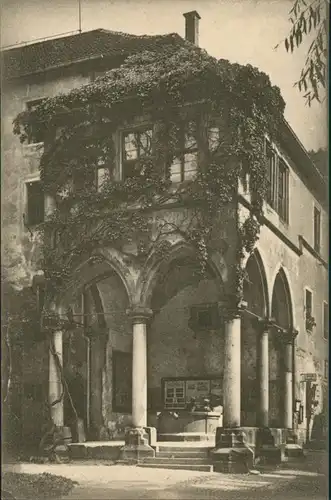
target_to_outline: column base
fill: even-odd
[[[72,441],[70,428],[65,426],[52,426],[45,434],[40,445],[40,451],[42,455],[47,456],[49,461],[59,463],[66,463],[70,461],[68,444]]]
[[[289,429],[286,433],[285,455],[288,458],[305,458],[303,447],[298,444],[298,441],[296,433],[292,430]]]
[[[246,435],[240,428],[234,429],[217,428],[216,433],[216,447],[211,452],[215,472],[230,473],[246,473],[253,469],[254,461],[254,451],[246,443]]]
[[[275,440],[269,427],[265,427],[258,430],[256,438],[256,457],[259,464],[278,464],[282,462],[286,461],[285,448],[285,444],[281,444],[280,446],[275,446]]]
[[[125,437],[125,445],[121,448],[120,453],[120,461],[127,463],[137,463],[141,459],[148,457],[155,457],[155,450],[150,446],[149,441],[149,435],[144,428],[131,428],[127,433]]]

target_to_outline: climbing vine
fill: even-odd
[[[107,245],[124,249],[128,243],[136,244],[136,258],[145,258],[149,254],[162,255],[170,249],[166,236],[179,233],[196,247],[202,271],[206,268],[210,248],[215,237],[215,224],[225,207],[235,203],[239,179],[246,181],[248,174],[252,203],[250,215],[243,224],[238,222],[237,263],[235,270],[238,295],[242,292],[243,271],[240,264],[245,251],[251,252],[258,237],[266,188],[265,173],[264,136],[273,137],[283,117],[284,102],[277,87],[272,86],[266,75],[250,65],[243,66],[214,58],[202,50],[185,43],[181,49],[167,46],[157,52],[148,51],[129,57],[122,65],[87,85],[45,100],[35,109],[21,113],[14,121],[14,131],[24,143],[32,130],[44,129],[45,147],[40,163],[40,171],[45,193],[55,198],[55,208],[40,228],[43,244],[43,267],[50,295],[58,293],[70,281],[75,264],[84,256],[91,257],[94,249]],[[141,152],[134,166],[134,173],[121,180],[117,177],[121,145],[119,129],[129,129],[138,117],[145,117],[152,131],[150,144],[135,142]],[[191,137],[191,150],[186,148],[186,153],[196,153],[196,173],[190,182],[173,182],[173,159],[183,155],[183,137]],[[174,204],[189,207],[188,215],[178,223],[155,214],[160,207],[170,207]],[[96,171],[101,165],[106,170],[101,189],[96,188]]]

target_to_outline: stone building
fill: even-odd
[[[190,433],[214,433],[217,427],[228,429],[244,429],[251,443],[255,446],[257,428],[269,427],[277,443],[294,432],[301,443],[309,439],[308,420],[313,405],[315,416],[325,410],[327,405],[328,351],[328,277],[327,266],[328,244],[328,220],[325,181],[288,123],[284,119],[276,142],[266,141],[269,187],[259,239],[246,263],[248,279],[245,286],[243,307],[233,313],[231,272],[236,256],[232,250],[236,236],[233,217],[245,217],[251,207],[251,195],[245,183],[239,182],[237,201],[222,212],[218,228],[218,239],[209,261],[207,274],[201,279],[195,278],[196,257],[190,245],[177,234],[170,236],[171,249],[164,258],[140,260],[135,242],[126,245],[122,252],[112,247],[102,246],[76,269],[74,285],[56,303],[60,311],[70,309],[75,318],[80,318],[83,332],[55,332],[54,343],[68,377],[79,415],[84,422],[87,440],[102,441],[123,437],[127,426],[157,428],[159,440],[165,434]],[[12,121],[22,110],[33,108],[43,99],[87,84],[106,71],[119,66],[128,55],[145,50],[157,50],[167,44],[181,47],[185,41],[177,34],[138,37],[104,30],[94,31],[48,40],[2,51],[4,74],[2,109],[3,123],[3,227],[4,261],[10,281],[17,287],[29,287],[38,282],[38,238],[33,229],[53,203],[41,190],[38,165],[44,137],[30,136],[28,144],[22,144],[12,131]],[[40,439],[41,416],[47,397],[52,401],[62,393],[61,382],[46,341],[24,346],[22,358],[21,434],[25,441]],[[152,124],[138,116],[115,133],[120,148],[115,158],[115,177],[119,182],[125,175],[125,156],[132,132],[139,134],[154,129]],[[65,399],[52,407],[52,417],[57,426],[70,425],[70,407]],[[197,45],[199,14],[185,13],[186,40]],[[184,163],[179,170],[173,169],[173,181],[190,179],[195,173],[191,163]],[[185,208],[165,206],[163,211],[168,220],[180,219]],[[199,405],[204,398],[206,407],[189,412],[188,405]],[[84,336],[85,325],[94,333]],[[132,145],[131,155],[139,155]],[[311,402],[311,386],[316,390]],[[99,168],[99,181],[105,173]]]

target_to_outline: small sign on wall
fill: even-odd
[[[301,376],[302,381],[305,382],[315,382],[317,379],[317,374],[315,373],[302,373]]]

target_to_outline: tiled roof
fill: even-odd
[[[185,42],[178,34],[174,33],[165,35],[149,36],[138,36],[119,32],[115,32],[101,29],[91,31],[82,33],[43,41],[2,51],[2,71],[5,78],[13,78],[44,71],[51,68],[64,66],[73,63],[98,58],[102,56],[115,57],[128,55],[143,50],[154,50],[168,44],[183,45]]]

